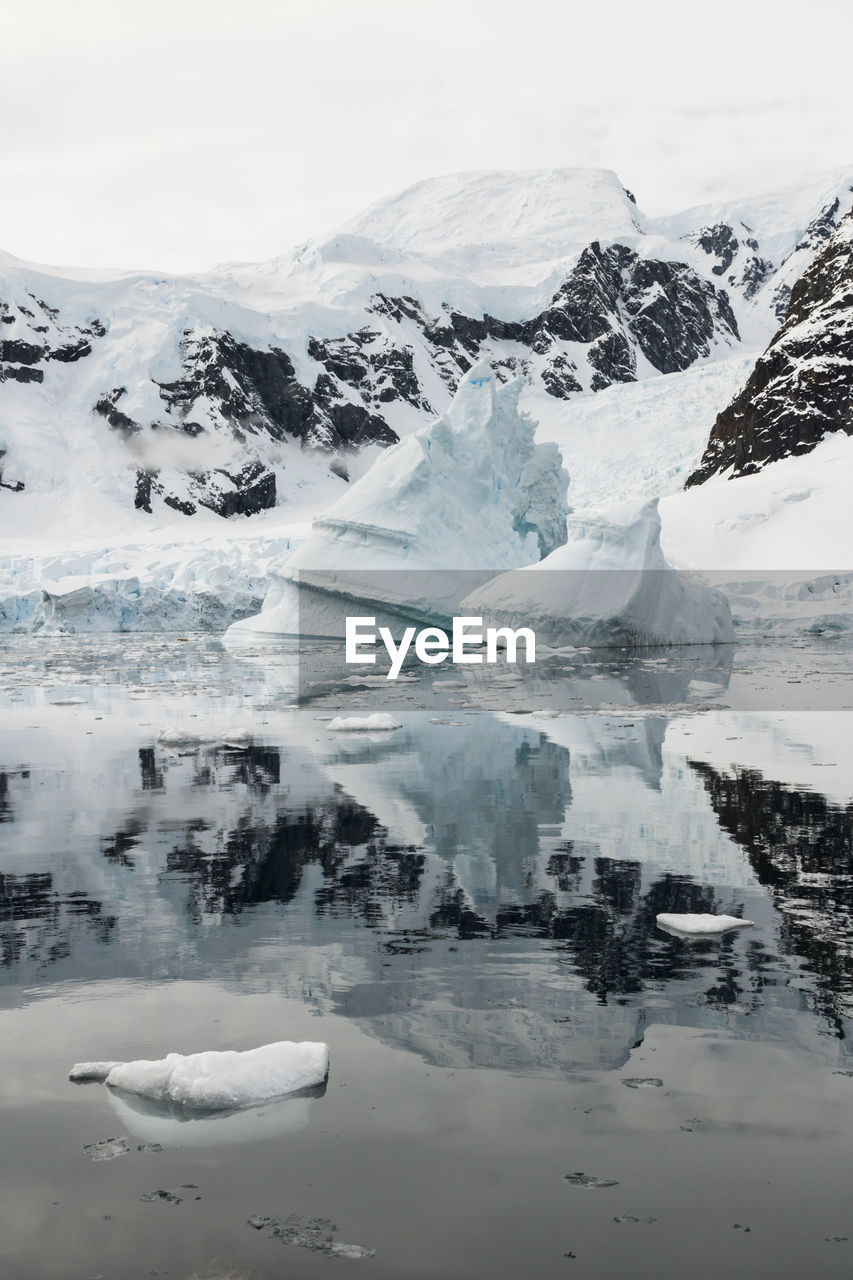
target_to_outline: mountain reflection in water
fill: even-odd
[[[663,758],[667,719],[656,715],[630,720],[568,716],[543,726],[482,713],[452,724],[421,712],[388,740],[332,736],[310,710],[293,717],[282,741],[255,741],[243,750],[218,745],[166,750],[151,739],[116,752],[90,747],[63,772],[7,761],[0,786],[0,954],[7,987],[19,987],[103,977],[212,978],[242,988],[267,985],[356,1020],[371,1033],[439,1064],[546,1070],[621,1065],[649,1019],[695,1026],[727,1024],[737,1034],[780,1036],[786,1020],[806,1006],[842,1037],[853,993],[850,907],[852,810],[742,770],[729,777],[708,764]],[[659,912],[711,912],[741,908],[765,926],[746,935],[686,940],[665,935],[654,924]]]

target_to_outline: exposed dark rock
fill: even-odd
[[[43,365],[52,360],[70,364],[92,353],[91,339],[104,336],[106,330],[100,320],[95,319],[86,326],[67,325],[60,322],[58,310],[31,295],[36,310],[24,305],[0,301],[0,320],[11,329],[10,336],[0,339],[0,382],[10,378],[22,382],[42,382],[44,375]]]
[[[479,319],[446,306],[442,317],[428,317],[413,298],[391,299],[379,294],[372,304],[374,310],[399,321],[404,317],[418,325],[435,367],[452,390],[475,361],[493,353],[491,344],[511,342],[545,359],[539,366],[543,389],[560,399],[584,389],[578,366],[559,344],[570,343],[587,346],[587,360],[591,368],[590,390],[599,390],[613,383],[635,380],[637,349],[658,371],[671,372],[685,369],[697,359],[708,356],[716,339],[728,342],[740,338],[727,294],[682,263],[645,259],[623,244],[603,248],[595,241],[583,251],[571,273],[544,310],[527,321],[503,321],[486,314]],[[411,379],[399,393],[414,404],[414,369]],[[514,372],[512,358],[503,358],[508,373]]]
[[[102,396],[96,403],[94,410],[106,419],[112,428],[130,434],[138,432],[143,428],[116,406],[119,399],[126,394],[126,387],[118,387]],[[137,506],[141,505],[137,502]]]
[[[723,275],[730,267],[739,249],[739,244],[732,227],[725,223],[718,223],[711,227],[703,228],[692,237],[693,241],[708,254],[716,258],[716,263],[711,268],[712,273],[719,276]]]
[[[136,474],[135,507],[152,514],[152,489],[155,478],[155,472],[139,469]]]
[[[260,350],[238,341],[227,333],[195,335],[192,331],[186,333],[182,349],[184,376],[173,383],[159,384],[161,397],[188,434],[197,434],[206,428],[193,417],[197,400],[214,401],[222,418],[243,438],[248,434],[265,434],[276,440],[294,438],[311,447],[333,451],[370,442],[395,443],[398,435],[378,416],[362,405],[350,402],[328,375],[321,375],[313,392],[298,381],[291,358],[281,349]],[[366,366],[353,362],[335,348],[328,357],[339,382],[366,374]]]
[[[17,363],[25,365],[34,365],[44,358],[46,353],[44,345],[38,345],[19,339],[0,341],[0,361]]]
[[[730,470],[733,477],[754,473],[770,462],[811,451],[826,433],[841,430],[853,435],[853,213],[844,217],[836,232],[793,288],[785,321],[764,354],[759,359],[744,388],[716,420],[699,467],[688,478],[687,485],[697,485],[715,474]]]
[[[22,492],[25,486],[21,480],[13,483],[4,480],[4,467],[3,460],[6,454],[6,450],[0,447],[0,488],[4,488],[13,492]]]
[[[231,472],[221,469],[206,473],[193,484],[193,494],[199,503],[224,517],[235,515],[252,515],[275,506],[276,498],[276,476],[259,461],[246,463],[241,471]]]
[[[0,382],[10,379],[25,383],[42,383],[44,378],[44,371],[39,368],[24,366],[8,365],[4,368],[0,365]]]
[[[389,335],[376,329],[365,327],[343,339],[308,339],[308,354],[341,382],[357,391],[367,405],[402,400],[423,411],[432,414],[433,410],[423,395],[414,369],[412,349],[408,346],[395,344]],[[371,310],[400,324],[405,317],[422,325],[424,318],[417,303],[410,298],[390,299],[378,294],[372,301]]]
[[[227,332],[197,334],[190,330],[185,333],[182,345],[183,376],[175,382],[158,384],[161,398],[178,419],[188,423],[191,434],[197,434],[197,424],[193,422],[192,413],[197,399],[208,398],[217,402],[223,419],[244,432],[265,431],[276,440],[289,437],[304,438],[310,421],[312,405],[309,393],[298,381],[290,358],[281,349],[259,350],[237,341]]]
[[[837,195],[832,203],[824,207],[809,224],[797,243],[795,252],[818,249],[831,237],[837,225],[840,206],[840,200]]]
[[[249,460],[241,470],[216,469],[202,473],[193,473],[186,476],[179,492],[175,492],[170,483],[169,474],[153,469],[136,471],[135,508],[151,513],[153,497],[161,498],[165,505],[186,515],[194,515],[200,505],[226,518],[236,515],[252,515],[274,506],[276,501],[276,477],[259,459]]]

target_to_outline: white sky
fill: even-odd
[[[686,0],[582,0],[262,0],[0,0],[0,247],[25,259],[54,263],[192,270],[226,260],[263,260],[338,224],[374,200],[428,176],[455,170],[600,165],[615,169],[649,214],[672,212],[700,202],[772,188],[853,160],[850,61],[853,44],[853,6],[843,0],[717,0],[701,7]]]

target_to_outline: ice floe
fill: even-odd
[[[656,916],[657,925],[666,930],[682,934],[715,934],[738,928],[753,926],[755,922],[724,914],[718,915],[699,913],[661,913]]]
[[[121,1063],[80,1063],[72,1068],[69,1078],[76,1081],[103,1080],[110,1088],[142,1097],[162,1105],[213,1111],[246,1107],[273,1100],[321,1086],[327,1077],[329,1064],[329,1048],[325,1043],[284,1041],[245,1051],[208,1051],[187,1055],[172,1053],[159,1060],[137,1060]],[[110,1069],[105,1076],[99,1069],[108,1065]]]
[[[365,732],[392,731],[402,727],[401,722],[397,721],[389,713],[374,713],[366,716],[335,717],[328,725],[328,730],[336,732]]]

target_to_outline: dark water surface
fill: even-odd
[[[395,685],[328,672],[319,654],[301,680],[314,694],[294,709],[293,655],[282,651],[230,654],[210,639],[74,638],[5,642],[0,651],[0,1275],[6,1280],[323,1276],[338,1270],[397,1280],[537,1276],[846,1277],[853,1273],[853,1057],[848,1050],[853,990],[853,653],[836,645],[640,655],[559,654],[526,674],[438,671]],[[68,1082],[73,1062],[255,1046],[284,1038],[328,1041],[332,1067],[325,1094],[200,1120],[147,1111],[101,1086]],[[715,938],[677,939],[655,926],[659,911],[741,914],[756,926]],[[390,712],[402,726],[390,734],[336,734],[330,717]],[[376,1251],[369,1258],[330,1253],[331,1243]],[[615,1185],[585,1187],[580,1173]]]

